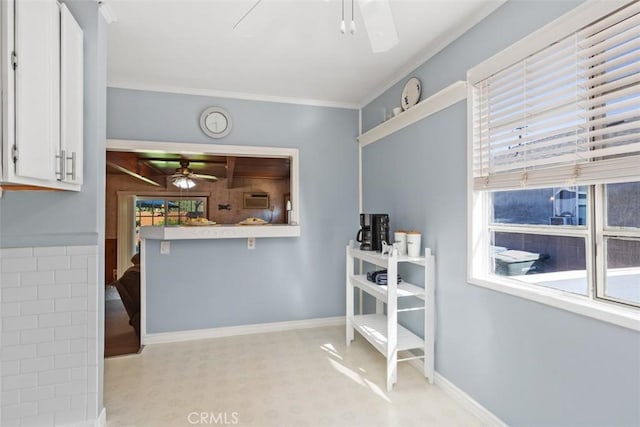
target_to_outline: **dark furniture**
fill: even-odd
[[[129,323],[135,330],[138,337],[140,337],[140,305],[141,301],[140,294],[140,265],[138,264],[127,269],[123,275],[119,279],[112,283],[116,288],[129,317]]]

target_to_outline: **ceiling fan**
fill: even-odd
[[[390,5],[388,0],[351,0],[351,21],[349,32],[352,36],[356,33],[354,3],[358,4],[365,27],[370,43],[371,49],[373,53],[385,52],[393,48],[398,42],[398,35],[395,24]],[[255,0],[254,4],[243,14],[233,27],[234,31],[241,22],[263,2],[263,0]],[[342,0],[342,18],[340,26],[340,32],[346,34],[345,13],[345,0]]]
[[[180,167],[176,169],[174,174],[171,177],[172,183],[177,187],[183,189],[188,189],[193,188],[196,184],[194,180],[202,179],[212,181],[216,181],[219,179],[215,176],[206,174],[197,174],[189,167],[190,161],[182,158],[180,161]]]

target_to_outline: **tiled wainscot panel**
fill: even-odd
[[[97,392],[98,358],[95,341],[97,334],[97,246],[61,246],[55,247],[14,248],[0,249],[1,333],[0,371],[2,388],[1,405],[1,426],[29,425],[33,426],[80,425],[92,425],[97,417]]]

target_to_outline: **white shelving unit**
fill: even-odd
[[[430,383],[434,382],[435,287],[434,258],[429,248],[425,248],[425,257],[411,258],[404,256],[399,256],[395,250],[389,255],[383,255],[377,252],[365,251],[347,245],[346,253],[346,341],[348,346],[354,338],[354,330],[358,332],[386,357],[387,363],[386,375],[387,391],[391,391],[393,386],[397,381],[397,363],[410,360],[423,359],[423,371]],[[415,264],[424,267],[425,273],[424,288],[405,282],[397,283],[398,264],[403,262]],[[398,312],[424,310],[424,339],[397,323]],[[387,270],[388,285],[379,285],[368,281],[365,274],[356,274],[354,264],[354,260],[360,260]],[[354,302],[354,293],[356,288],[376,298],[376,314],[370,314],[355,313]],[[421,303],[417,306],[398,310],[398,299],[412,297]],[[420,350],[424,355],[414,355],[398,359],[398,351]],[[385,315],[384,308],[385,303],[387,308]]]

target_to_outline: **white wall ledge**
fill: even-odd
[[[140,233],[141,239],[165,240],[217,239],[250,238],[285,237],[300,237],[300,225],[275,224],[277,225],[225,225],[203,226],[183,226],[167,227],[147,226],[141,227]]]
[[[419,121],[465,99],[467,95],[466,81],[458,81],[429,97],[421,101],[414,106],[394,117],[369,130],[357,138],[361,146],[366,146]]]

